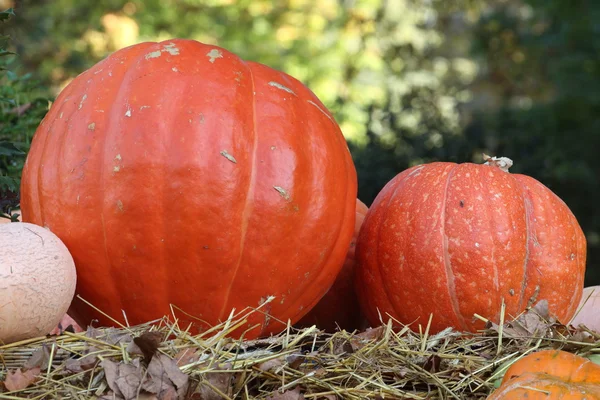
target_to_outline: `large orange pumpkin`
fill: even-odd
[[[364,318],[362,315],[354,286],[355,264],[355,248],[356,240],[366,214],[369,208],[361,201],[357,198],[356,203],[356,215],[354,235],[346,256],[346,260],[343,267],[332,286],[325,295],[314,308],[299,321],[298,326],[304,327],[315,325],[319,328],[328,332],[333,332],[338,329],[344,329],[350,331],[360,328]]]
[[[545,350],[530,354],[517,361],[508,368],[505,374],[500,387],[489,396],[486,400],[503,400],[520,399],[537,400],[560,399],[574,399],[600,400],[600,366],[587,359],[562,350]]]
[[[493,158],[484,164],[437,162],[415,166],[404,171],[391,180],[378,195],[365,219],[357,243],[357,285],[361,305],[371,324],[380,324],[378,310],[386,322],[389,314],[403,324],[421,324],[424,328],[433,313],[431,332],[437,332],[447,327],[465,331],[474,331],[483,327],[483,322],[472,317],[477,314],[498,323],[503,300],[506,305],[505,320],[516,316],[531,303],[544,299],[549,302],[549,311],[566,324],[573,316],[582,294],[586,256],[586,239],[576,219],[564,202],[540,182],[528,176],[509,173],[506,167],[513,164],[509,159]]]
[[[36,132],[22,175],[22,220],[46,226],[64,241],[76,261],[78,276],[77,294],[119,322],[135,324],[171,314],[171,303],[183,328],[190,320],[206,327],[227,319],[231,311],[262,305],[271,295],[276,297],[248,320],[247,338],[278,331],[289,318],[294,324],[323,296],[342,267],[353,232],[357,188],[356,173],[345,139],[329,111],[309,89],[292,77],[255,62],[248,62],[219,47],[190,40],[177,39],[158,43],[143,43],[119,50],[74,79],[60,94]],[[69,312],[83,327],[95,318],[103,325],[113,325],[111,320],[76,298]]]

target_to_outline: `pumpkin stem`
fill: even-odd
[[[484,164],[486,165],[490,165],[495,166],[499,168],[503,171],[505,172],[509,172],[509,168],[513,165],[513,161],[509,158],[505,157],[492,157],[484,153],[483,158],[485,162]]]

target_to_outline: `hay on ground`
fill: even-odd
[[[379,327],[359,332],[339,332],[327,334],[314,327],[298,330],[291,327],[279,335],[265,339],[248,341],[229,339],[227,334],[245,323],[248,314],[262,310],[246,309],[204,334],[191,335],[171,317],[132,327],[114,328],[92,328],[77,334],[67,331],[60,335],[41,338],[0,346],[0,398],[71,399],[274,399],[285,400],[308,399],[485,399],[497,384],[509,363],[531,352],[546,348],[559,348],[585,356],[600,353],[600,335],[583,327],[577,329],[559,324],[547,315],[547,304],[542,301],[516,320],[499,326],[488,322],[485,331],[469,335],[448,329],[436,334],[429,334],[426,326],[416,333],[407,327],[392,329],[392,321]]]

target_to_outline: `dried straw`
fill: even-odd
[[[79,334],[65,332],[59,336],[46,337],[0,346],[0,381],[24,379],[28,386],[12,392],[0,386],[0,399],[34,398],[39,399],[120,399],[127,398],[162,399],[382,399],[485,399],[497,384],[509,363],[530,352],[546,348],[559,348],[583,355],[600,354],[600,335],[583,327],[577,329],[559,324],[546,315],[543,301],[516,319],[499,326],[488,322],[486,329],[476,334],[464,334],[450,329],[434,334],[429,334],[429,325],[418,333],[391,320],[379,327],[361,332],[337,332],[329,335],[314,327],[298,330],[290,326],[281,335],[259,340],[233,340],[226,335],[244,324],[249,314],[262,310],[249,309],[234,315],[208,332],[193,336],[171,316],[134,327],[111,328],[91,328]],[[22,371],[32,371],[37,375],[34,382],[27,382]]]

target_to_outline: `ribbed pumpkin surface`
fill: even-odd
[[[277,298],[248,321],[248,326],[259,324],[247,337],[280,330],[282,326],[276,319],[295,322],[318,301],[331,285],[344,262],[353,231],[357,185],[355,169],[343,136],[332,116],[310,90],[294,78],[260,64],[245,61],[222,48],[179,39],[157,43],[143,43],[120,50],[77,77],[59,95],[35,135],[23,173],[21,206],[24,220],[48,227],[64,241],[76,261],[78,276],[77,294],[122,323],[124,310],[131,325],[170,314],[170,303],[195,317],[186,319],[182,312],[175,312],[183,321],[215,323],[227,318],[233,308],[258,307],[271,295]],[[71,312],[80,324],[95,318],[105,325],[113,323],[80,301],[74,301]]]
[[[515,400],[519,399],[538,400],[600,400],[600,365],[594,364],[588,359],[561,350],[545,350],[530,354],[515,362],[506,372],[500,387],[489,396],[486,400]]]
[[[576,219],[563,201],[538,181],[528,176],[506,172],[496,166],[465,163],[434,162],[407,169],[391,180],[375,199],[365,220],[357,242],[357,283],[359,298],[366,314],[372,324],[379,324],[378,308],[386,322],[388,313],[403,324],[416,323],[426,326],[432,312],[431,333],[450,327],[470,332],[483,327],[483,322],[473,318],[475,313],[499,323],[502,300],[506,305],[506,319],[517,316],[530,303],[543,299],[549,300],[550,312],[566,323],[571,319],[581,298],[586,260],[586,240]]]

